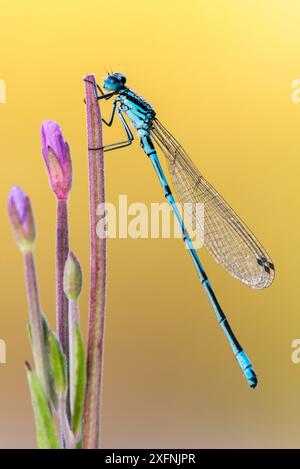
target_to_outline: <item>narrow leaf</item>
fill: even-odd
[[[49,324],[47,319],[45,315],[42,313],[41,312],[42,325],[43,333],[45,344],[47,344],[48,340],[48,334],[50,330]]]
[[[27,323],[27,331],[30,342],[31,347],[32,345],[32,328],[30,323]]]
[[[50,330],[48,321],[45,315],[41,313],[44,342],[45,347],[46,351],[46,361],[48,373],[50,389],[50,398],[55,408],[57,407],[57,397],[54,385],[54,381],[51,362],[50,355],[50,350],[49,339],[48,337],[51,331]],[[30,342],[32,346],[32,327],[29,322],[27,325],[27,330]]]
[[[73,400],[72,419],[72,428],[74,435],[78,434],[80,432],[81,428],[86,386],[86,365],[84,345],[78,322],[76,322],[75,329],[75,335],[73,338],[74,342],[74,366],[72,370],[73,375],[73,379],[71,381],[74,388],[70,390],[73,396],[74,396]]]
[[[60,343],[53,332],[50,332],[48,336],[50,351],[50,359],[53,378],[54,382],[54,386],[56,391],[59,396],[66,396],[68,386],[67,381],[67,362]]]
[[[59,444],[55,427],[52,417],[47,399],[42,387],[36,374],[31,370],[30,366],[26,364],[27,377],[30,390],[33,408],[35,417],[38,441],[39,447],[45,449],[59,449]]]
[[[44,340],[45,345],[47,345],[48,339],[48,334],[50,329],[49,326],[48,321],[46,317],[43,313],[41,313],[42,325],[43,334]],[[27,325],[27,330],[30,341],[31,345],[32,343],[32,327],[30,321]]]

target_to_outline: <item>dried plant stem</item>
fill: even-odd
[[[63,283],[64,269],[69,250],[68,233],[68,217],[67,200],[63,199],[59,199],[57,209],[57,227],[56,250],[56,315],[58,336],[65,354],[68,362],[69,354],[69,349],[68,342],[69,344],[68,331],[68,300],[64,292]]]
[[[47,369],[47,365],[45,345],[43,335],[42,323],[37,281],[33,252],[28,252],[24,254],[24,263],[26,283],[27,297],[29,312],[32,342],[32,347],[35,367],[37,375],[45,392],[47,397],[50,395],[49,377]]]
[[[104,157],[100,108],[94,92],[96,83],[94,75],[87,75],[85,78],[87,121],[89,175],[90,205],[90,260],[91,264],[90,279],[90,304],[88,334],[87,365],[87,383],[84,414],[83,441],[83,448],[92,449],[98,448],[99,442],[99,436],[102,377],[104,342],[105,297],[106,293],[106,239],[98,237],[96,231],[96,211],[99,204],[104,204],[105,200],[104,171]]]

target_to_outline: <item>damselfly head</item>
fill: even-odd
[[[126,78],[124,74],[115,72],[109,75],[108,76],[104,81],[103,87],[107,90],[112,91],[116,91],[126,83]]]

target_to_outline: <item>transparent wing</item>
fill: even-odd
[[[151,134],[163,152],[166,158],[171,179],[180,202],[184,204],[190,204],[190,209],[187,213],[193,223],[193,217],[198,215],[191,211],[191,206],[197,203],[204,203],[204,233],[198,232],[204,241],[204,245],[215,260],[219,263],[233,276],[252,288],[260,289],[268,287],[273,282],[275,271],[272,261],[264,249],[247,227],[225,201],[201,174],[184,150],[176,140],[158,119],[154,119]],[[201,230],[202,223],[196,221],[196,230]]]

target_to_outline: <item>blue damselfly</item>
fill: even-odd
[[[257,384],[257,378],[251,363],[235,336],[223,311],[217,299],[191,239],[181,214],[177,206],[159,160],[154,142],[159,146],[166,158],[168,168],[172,182],[180,203],[186,207],[198,203],[204,203],[204,232],[199,235],[204,237],[204,245],[215,260],[223,266],[231,275],[250,287],[257,289],[267,288],[272,282],[274,277],[274,265],[264,249],[247,227],[219,194],[202,175],[179,143],[157,118],[154,110],[148,102],[125,85],[126,77],[120,73],[112,73],[104,80],[105,94],[98,84],[95,90],[97,100],[114,98],[111,116],[109,121],[102,119],[106,125],[111,126],[113,122],[116,110],[126,133],[126,140],[108,145],[103,147],[104,151],[114,150],[131,144],[134,137],[125,118],[124,114],[128,117],[140,136],[141,147],[149,158],[154,168],[166,198],[172,209],[180,227],[183,239],[191,256],[202,284],[215,312],[218,321],[249,384],[253,389]],[[194,224],[194,215],[191,210],[189,214]],[[202,223],[196,224],[196,230]]]

